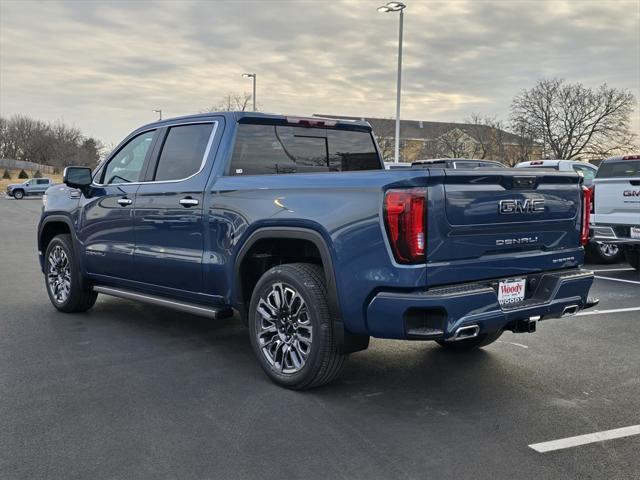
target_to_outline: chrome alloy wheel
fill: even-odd
[[[617,244],[609,243],[602,243],[598,242],[598,247],[603,255],[603,256],[608,257],[613,257],[619,254],[619,247]]]
[[[61,246],[57,245],[51,251],[48,258],[48,268],[47,279],[50,292],[56,303],[61,304],[65,302],[69,296],[71,285],[71,275],[69,261],[67,254]]]
[[[263,354],[275,371],[285,374],[293,374],[299,372],[304,366],[311,351],[313,336],[313,330],[308,310],[303,298],[291,286],[280,283],[276,283],[271,286],[271,290],[259,299],[257,307],[258,318],[258,343]]]

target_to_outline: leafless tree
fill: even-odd
[[[588,88],[579,83],[569,84],[561,79],[552,78],[539,81],[532,89],[522,91],[513,99],[511,107],[511,122],[513,131],[524,130],[530,134],[532,140],[549,147],[554,158],[563,159],[604,157],[633,148],[636,139],[630,128],[630,122],[635,100],[633,95],[630,91],[611,88],[604,84],[596,89]]]
[[[471,138],[471,148],[469,153],[472,158],[504,161],[505,157],[504,138],[504,125],[497,117],[483,116],[477,113],[473,113],[465,120],[464,129]]]
[[[395,120],[386,118],[384,119],[372,119],[370,120],[376,140],[385,161],[393,161],[395,153]],[[400,146],[402,150],[402,144]]]
[[[470,146],[470,138],[464,131],[459,128],[453,128],[436,139],[435,140],[435,149],[440,153],[436,157],[451,158],[466,158],[469,156]]]
[[[59,168],[72,164],[94,166],[98,161],[102,148],[101,142],[96,139],[83,136],[79,129],[65,125],[60,121],[49,123],[37,120],[21,115],[16,115],[8,119],[0,118],[0,157],[4,158],[29,161]]]
[[[210,112],[233,111],[249,111],[252,103],[252,93],[239,93],[229,92],[221,98],[219,102],[203,110],[203,113]],[[259,112],[259,106],[255,107]]]

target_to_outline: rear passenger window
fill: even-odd
[[[336,130],[321,128],[311,128],[275,125],[239,124],[231,165],[230,175],[254,175],[366,170],[376,170],[383,169],[370,132],[347,130]]]
[[[38,179],[37,182],[37,184],[48,184],[49,182],[48,180],[44,179]]]
[[[171,127],[168,132],[159,158],[155,173],[154,180],[159,181],[182,180],[198,172],[203,164],[205,154],[214,124],[194,124]]]

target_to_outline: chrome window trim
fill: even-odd
[[[206,164],[217,130],[219,121],[215,120],[213,121],[194,121],[155,127],[139,133],[135,138],[145,133],[165,127],[169,129],[173,127],[196,124],[212,124],[213,126],[203,157],[200,167],[196,172],[189,176],[181,179],[156,181],[143,181],[119,183],[107,183],[109,184],[92,183],[92,186],[99,187],[113,186],[132,185],[163,184],[161,183],[178,183],[188,180],[202,172]],[[102,174],[102,169],[113,159],[109,159],[109,161],[105,163],[98,173]]]

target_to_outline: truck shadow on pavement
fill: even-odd
[[[476,407],[485,400],[492,402],[500,392],[508,392],[509,396],[519,396],[516,386],[523,383],[518,373],[499,352],[499,346],[468,352],[449,352],[433,342],[416,342],[373,339],[368,350],[351,355],[341,376],[332,384],[306,392],[292,392],[273,385],[261,371],[250,345],[247,329],[237,317],[221,320],[214,320],[177,312],[159,307],[116,299],[102,297],[88,316],[76,317],[80,325],[71,328],[92,328],[100,330],[119,330],[109,335],[110,339],[121,343],[121,348],[132,348],[141,356],[146,352],[162,362],[170,372],[172,359],[182,355],[199,356],[195,369],[206,367],[216,370],[216,376],[227,387],[250,379],[256,391],[281,392],[284,396],[295,395],[311,396],[326,400],[350,398],[357,403],[400,403],[410,408],[420,406],[417,413],[424,412],[425,402],[431,401],[434,415],[444,416],[457,407],[468,408],[471,396]]]

